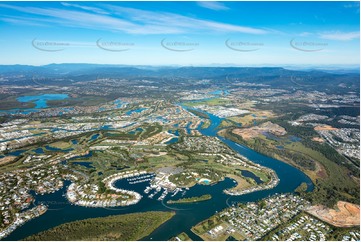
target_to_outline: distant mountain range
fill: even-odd
[[[150,66],[138,65],[140,66],[102,64],[72,63],[65,63],[63,64],[50,64],[41,66],[23,65],[0,65],[0,74],[17,74],[21,73],[26,74],[49,74],[58,75],[77,74],[89,71],[96,72],[101,72],[111,70],[120,74],[123,72],[131,71],[130,75],[142,73],[153,76],[169,74],[176,70],[178,70],[183,73],[189,71],[193,72],[190,74],[194,77],[195,72],[213,76],[214,73],[220,71],[224,74],[230,74],[228,73],[237,74],[235,73],[244,74],[248,72],[246,71],[261,70],[265,73],[277,73],[291,71],[305,71],[309,72],[316,71],[331,73],[339,73],[343,74],[348,73],[360,73],[360,69],[356,66],[351,66],[348,68],[344,66],[337,67],[333,66],[314,67],[306,66],[268,67],[243,67],[221,66],[211,66],[207,67],[199,66],[187,66],[183,67],[177,66]]]
[[[94,80],[98,78],[115,78],[138,79],[148,79],[155,80],[161,78],[170,82],[175,81],[194,79],[194,80],[207,79],[220,82],[225,81],[229,83],[244,82],[258,83],[270,85],[274,87],[279,87],[286,88],[291,86],[296,87],[312,88],[318,90],[324,88],[334,88],[340,85],[344,88],[354,88],[359,90],[360,78],[359,71],[355,70],[348,71],[344,69],[326,71],[313,69],[309,70],[303,70],[287,69],[280,67],[178,67],[156,66],[137,66],[115,65],[89,64],[50,64],[42,66],[14,65],[0,65],[0,77],[7,78],[15,85],[20,75],[22,84],[26,83],[26,79],[34,78],[47,78],[51,83],[53,78],[71,79],[72,82]]]

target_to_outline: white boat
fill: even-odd
[[[148,185],[144,191],[145,194],[147,194],[153,189],[150,187]]]

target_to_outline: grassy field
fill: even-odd
[[[228,190],[234,191],[238,191],[246,189],[254,185],[255,184],[252,184],[246,179],[242,177],[234,175],[229,174],[229,175],[226,176],[236,181],[237,183],[238,184],[234,187]]]
[[[139,240],[152,232],[163,223],[172,218],[176,214],[173,212],[146,212],[144,213],[137,213],[122,215],[118,215],[98,218],[94,218],[77,221],[63,224],[43,232],[25,238],[25,240],[48,241],[71,240],[117,240],[130,241]]]
[[[190,109],[189,112],[190,112],[202,118],[208,119],[210,117],[208,115],[202,112],[198,112],[200,111]]]
[[[210,180],[212,185],[224,179],[224,177],[229,177],[237,181],[237,189],[243,189],[254,185],[251,178],[244,178],[238,170],[247,170],[253,173],[260,178],[263,182],[268,182],[269,178],[267,174],[261,171],[257,171],[253,169],[239,165],[230,165],[224,164],[217,162],[217,158],[214,156],[205,156],[194,153],[188,153],[189,159],[188,161],[184,160],[176,166],[182,167],[185,172],[169,176],[170,181],[182,187],[191,187],[197,183],[196,178],[206,178]],[[194,176],[189,173],[194,172],[198,174],[198,176]]]
[[[200,237],[205,241],[225,241],[229,236],[229,234],[224,231],[220,232],[217,236],[212,236],[207,232],[210,230],[218,226],[223,226],[221,227],[226,228],[230,226],[225,222],[220,219],[217,215],[215,215],[201,222],[193,227],[192,227],[191,231]]]
[[[210,125],[211,124],[209,120],[207,120],[202,124],[201,128],[204,129],[208,128]]]
[[[184,162],[188,161],[188,157],[181,155],[183,154],[179,154],[173,153],[175,154],[170,153],[170,154],[159,156],[151,157],[147,158],[148,162],[146,165],[146,166],[150,168],[155,169],[161,168],[165,166],[175,166]]]
[[[246,127],[253,126],[256,122],[257,124],[261,121],[264,121],[275,117],[275,115],[273,112],[264,110],[251,110],[251,114],[247,114],[245,115],[232,117],[228,118],[229,120],[233,121],[242,125],[242,127]]]
[[[17,101],[16,97],[12,96],[1,100],[0,105],[0,110],[6,110],[18,108],[23,109],[29,108],[33,108],[36,106],[35,103],[31,102],[21,102]]]
[[[192,102],[186,102],[182,104],[186,106],[192,107],[200,105],[206,105],[211,106],[224,105],[229,104],[231,101],[229,99],[219,98],[213,98],[215,99],[210,99],[198,101]]]
[[[180,234],[175,237],[177,237],[182,241],[192,241],[192,239],[190,239],[188,235],[184,232],[180,233]],[[177,238],[172,239],[175,241],[176,239]]]
[[[217,127],[219,128],[223,128],[232,126],[236,125],[234,123],[228,120],[222,120],[219,126]]]
[[[51,147],[62,149],[67,149],[72,147],[72,143],[70,142],[59,141],[54,143],[49,144],[50,148]]]
[[[81,97],[75,98],[71,98],[60,100],[49,100],[47,101],[47,105],[50,107],[54,107],[73,106],[84,106],[99,105],[111,100],[113,99],[108,97],[94,96],[95,95],[90,96],[82,95]]]
[[[245,167],[244,170],[247,170],[251,172],[255,175],[259,177],[261,181],[265,182],[263,183],[268,183],[270,179],[265,173],[254,169],[250,169],[247,167]]]

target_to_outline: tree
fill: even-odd
[[[307,191],[307,184],[304,182],[302,182],[295,190],[295,192],[299,194],[300,195]]]
[[[266,204],[267,203],[263,200],[262,200],[259,205],[260,205],[261,210],[262,209],[265,208]]]

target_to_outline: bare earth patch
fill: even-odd
[[[251,128],[249,129],[235,129],[232,131],[233,133],[238,135],[240,136],[245,140],[247,140],[257,137],[260,133],[255,130]]]
[[[328,223],[337,227],[349,227],[360,226],[360,209],[359,205],[354,204],[342,201],[337,202],[337,209],[331,209],[326,207],[322,205],[311,206],[311,207],[305,210],[305,211],[314,216]]]
[[[314,137],[313,136],[312,141],[320,142],[318,143],[324,143],[325,142],[324,139],[323,139],[319,137]]]
[[[256,137],[260,135],[264,132],[266,132],[271,133],[275,135],[280,136],[287,134],[286,130],[282,127],[278,125],[271,122],[267,122],[258,126],[250,127],[252,128],[240,129],[234,129],[232,132],[242,137],[243,139],[248,140]]]
[[[314,130],[318,131],[329,130],[327,131],[332,130],[337,130],[337,128],[335,128],[329,125],[318,125],[320,126],[316,126],[314,129]]]
[[[7,157],[0,158],[0,165],[4,165],[13,161],[16,157],[17,156],[5,156]]]

